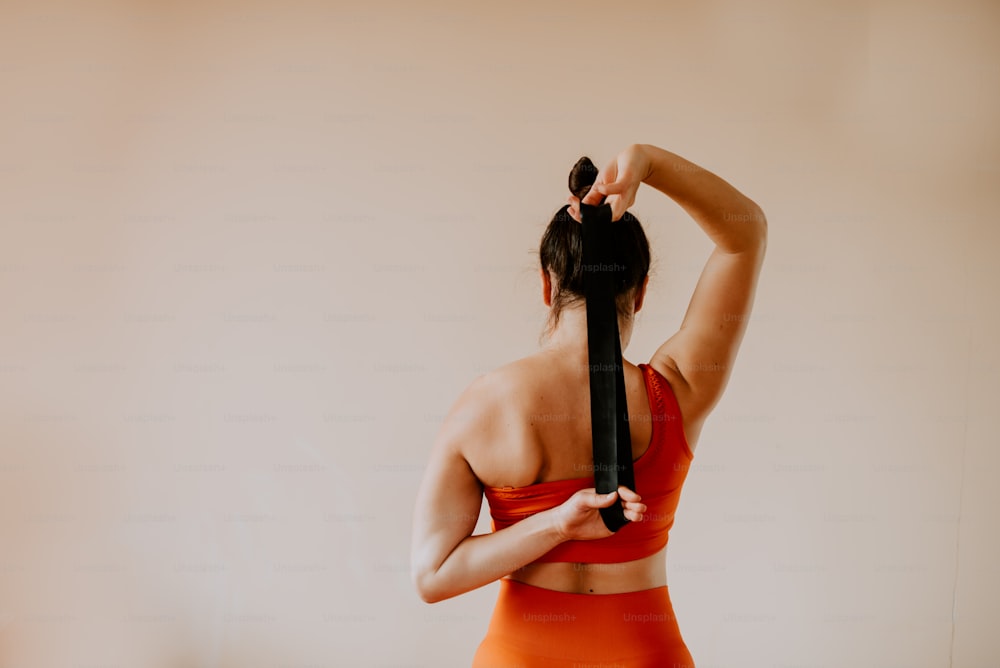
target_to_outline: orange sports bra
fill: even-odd
[[[635,560],[654,554],[665,546],[693,454],[684,435],[680,409],[673,391],[665,377],[647,364],[638,364],[643,373],[650,402],[652,425],[651,443],[644,454],[634,461],[636,491],[647,506],[641,522],[630,522],[610,536],[601,539],[564,542],[540,557],[537,562],[615,563]],[[507,527],[526,517],[562,504],[576,491],[594,486],[593,475],[580,478],[554,480],[517,488],[509,487],[485,487],[484,492],[490,509],[493,532]]]

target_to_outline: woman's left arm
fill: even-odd
[[[535,560],[563,541],[552,513],[538,513],[498,532],[473,536],[482,504],[483,488],[462,452],[462,447],[491,437],[492,428],[484,379],[480,377],[463,393],[446,416],[435,442],[415,503],[411,555],[411,576],[421,599],[430,603],[446,599],[484,585],[508,574]]]

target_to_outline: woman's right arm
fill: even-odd
[[[685,380],[686,420],[693,425],[704,419],[720,399],[731,375],[733,364],[746,330],[766,249],[767,225],[764,213],[757,204],[719,176],[675,154],[647,143],[641,147],[649,157],[650,167],[644,182],[670,197],[681,206],[716,245],[704,266],[678,331],[656,350],[650,360],[651,365],[674,370]]]
[[[534,561],[564,541],[598,538],[612,534],[604,526],[597,508],[612,505],[618,494],[598,495],[594,489],[581,490],[560,506],[533,515],[495,533],[472,535],[478,520],[482,503],[482,487],[463,453],[463,448],[477,448],[504,445],[500,439],[507,421],[497,418],[506,402],[480,378],[461,395],[446,417],[433,447],[431,457],[418,493],[414,510],[411,555],[411,576],[420,597],[427,603],[438,602],[490,583]],[[623,488],[619,493],[626,500],[625,513],[631,520],[639,520],[646,509],[635,493]]]
[[[690,425],[699,424],[717,403],[728,381],[736,355],[746,329],[766,248],[767,224],[763,211],[757,204],[719,176],[667,150],[648,144],[631,144],[597,175],[594,185],[582,202],[597,205],[605,194],[617,220],[633,202],[640,183],[645,183],[665,194],[679,204],[715,243],[715,248],[706,262],[678,331],[659,347],[650,360],[650,365],[659,370],[667,369],[682,378],[686,387],[676,388],[685,395],[685,422]],[[571,212],[575,214],[577,200],[570,197]]]

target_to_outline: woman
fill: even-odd
[[[724,390],[747,323],[766,246],[766,221],[760,207],[721,178],[666,150],[647,144],[632,144],[600,172],[584,157],[571,172],[569,201],[550,222],[540,247],[542,298],[551,311],[542,350],[475,379],[454,403],[440,430],[416,501],[411,561],[414,584],[423,600],[435,603],[500,579],[500,591],[489,629],[474,658],[474,667],[615,665],[631,668],[695,665],[674,619],[666,582],[666,543],[683,483],[704,422]],[[642,182],[672,198],[698,223],[716,245],[703,270],[679,330],[658,348],[647,364],[634,365],[623,359],[636,485],[599,496],[593,486],[586,313],[580,269],[582,250],[579,204],[610,204],[616,242],[617,302],[623,352],[630,339],[634,314],[642,308],[648,279],[649,249],[640,223],[627,212]],[[620,502],[630,523],[614,534],[605,527],[598,508]],[[490,505],[494,532],[473,536],[484,493]]]

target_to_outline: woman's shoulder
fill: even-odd
[[[529,393],[525,391],[530,379],[531,361],[516,360],[481,374],[472,381],[457,399],[449,417],[460,432],[460,437],[456,439],[462,454],[478,479],[484,484],[491,485],[495,479],[507,479],[515,476],[526,463],[530,464],[532,460],[530,421],[524,417]]]
[[[484,396],[493,396],[497,398],[504,398],[505,393],[513,393],[517,394],[527,385],[537,381],[540,373],[544,371],[544,363],[536,356],[530,355],[516,359],[484,372],[474,379],[469,385],[469,389]]]
[[[452,409],[453,414],[464,416],[466,424],[482,433],[494,427],[509,429],[509,418],[523,408],[524,398],[529,394],[524,391],[535,380],[537,369],[537,362],[528,356],[504,364],[500,366],[486,371],[475,377],[459,395]]]

